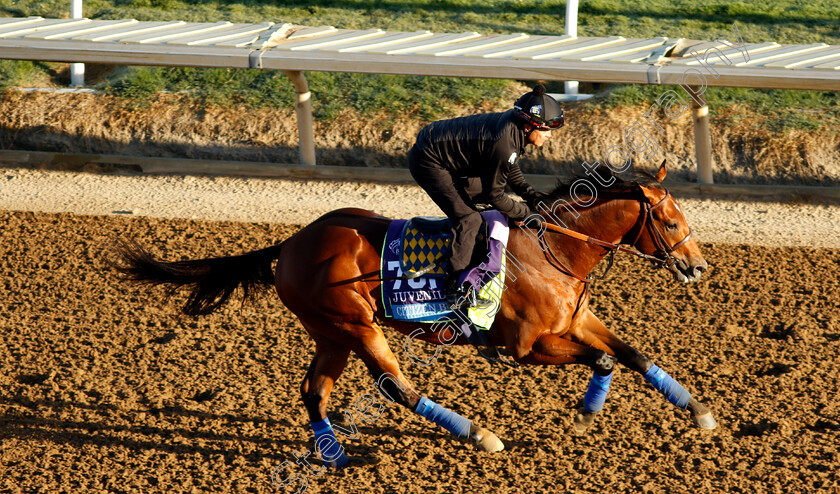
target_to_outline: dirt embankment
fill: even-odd
[[[255,110],[242,107],[199,107],[180,97],[163,95],[146,108],[125,108],[113,97],[86,94],[24,93],[10,91],[0,97],[0,149],[257,161],[294,164],[299,159],[296,121],[293,111]],[[729,118],[735,109],[713,109],[712,133],[716,178],[719,183],[755,183],[840,185],[840,129],[813,131],[791,130],[777,135],[755,124],[762,116]],[[319,164],[335,165],[401,167],[419,129],[427,123],[407,115],[372,116],[347,113],[331,123],[316,122],[315,133]],[[624,134],[648,108],[618,108],[610,110],[586,110],[575,103],[567,106],[568,124],[539,151],[532,151],[522,161],[526,172],[568,175],[584,172],[579,163],[603,160],[604,150],[621,143]],[[655,134],[658,150],[647,160],[636,154],[636,165],[651,168],[667,157],[673,178],[695,181],[693,126],[688,112],[673,121],[662,115],[656,120],[663,133]],[[462,109],[462,113],[478,112],[482,109]]]
[[[837,249],[777,248],[705,244],[701,247],[711,267],[700,282],[683,286],[632,257],[618,256],[610,278],[594,287],[593,309],[606,324],[676,378],[715,412],[720,428],[702,432],[637,375],[620,366],[604,409],[589,434],[580,438],[569,433],[575,403],[583,396],[591,371],[583,366],[494,368],[463,346],[445,349],[433,366],[417,367],[404,358],[401,336],[385,331],[406,375],[423,394],[491,428],[506,444],[505,452],[483,454],[406,410],[390,404],[375,422],[358,423],[358,438],[340,436],[354,462],[352,469],[309,476],[307,493],[675,493],[840,493],[840,403],[837,399],[840,286]],[[293,462],[314,445],[297,390],[315,347],[299,323],[273,293],[241,309],[234,301],[213,315],[195,319],[178,316],[176,302],[161,302],[162,291],[120,282],[103,263],[107,241],[113,235],[133,235],[157,255],[173,260],[232,254],[272,245],[298,230],[288,225],[0,212],[0,326],[0,491],[13,493],[46,492],[287,492],[270,484],[271,471],[288,460],[287,475],[306,472]],[[375,389],[364,364],[354,357],[336,387],[328,410],[332,421],[343,426],[356,398]]]

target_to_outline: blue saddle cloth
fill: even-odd
[[[399,277],[406,273],[418,271],[439,259],[449,250],[452,238],[448,220],[436,220],[421,217],[408,220],[395,220],[390,224],[382,249],[381,278]],[[456,321],[457,317],[446,304],[446,288],[443,284],[445,272],[439,267],[422,276],[409,280],[387,280],[382,282],[383,304],[386,316],[401,320],[428,323],[446,321]],[[488,253],[484,262],[464,273],[461,278],[461,282],[469,281],[478,290],[496,288],[497,297],[500,301],[503,278],[504,251],[508,233],[507,218],[496,210],[482,213],[489,228]],[[473,308],[468,311],[469,318],[480,328],[488,329],[498,308],[487,310],[482,313],[474,313]],[[493,239],[493,231],[502,231],[501,238]],[[490,286],[495,279],[499,286]]]

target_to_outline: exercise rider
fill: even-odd
[[[451,221],[453,237],[451,245],[451,256],[448,260],[446,284],[449,304],[457,309],[465,301],[469,301],[471,306],[488,306],[490,301],[479,299],[472,286],[459,278],[485,254],[485,249],[476,246],[476,239],[483,221],[475,204],[489,204],[513,220],[522,220],[530,214],[529,205],[513,200],[505,194],[505,185],[509,184],[515,193],[530,202],[536,195],[535,189],[526,182],[517,162],[528,144],[539,147],[547,140],[550,131],[562,127],[564,123],[564,113],[558,102],[548,95],[543,84],[537,84],[532,91],[525,94],[516,101],[513,109],[500,113],[490,113],[437,121],[423,128],[408,156],[410,172],[416,181],[429,195]]]

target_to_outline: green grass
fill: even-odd
[[[438,32],[476,31],[490,33],[562,34],[564,27],[565,0],[317,0],[299,1],[253,0],[205,2],[196,0],[86,0],[84,16],[96,19],[115,19],[256,22],[261,21],[288,22],[310,25],[332,25],[342,28],[379,28],[394,30],[426,29]],[[699,39],[731,38],[731,24],[737,21],[742,37],[749,43],[763,42],[840,44],[840,3],[835,0],[747,2],[688,0],[584,0],[580,5],[578,34],[582,36],[675,37]],[[331,73],[309,73],[308,78],[313,91],[316,116],[323,119],[333,118],[346,108],[362,112],[409,111],[426,120],[444,116],[452,105],[473,106],[487,100],[497,100],[513,83],[509,81]],[[188,91],[200,102],[211,104],[243,103],[257,107],[290,107],[293,91],[290,82],[279,73],[247,70],[134,67],[116,72],[95,86],[141,103],[159,91]],[[834,111],[840,104],[835,93],[808,91],[771,91],[713,87],[708,93],[711,108],[738,103],[758,111],[789,109]],[[69,0],[0,0],[0,16],[23,16],[68,17]],[[23,62],[0,61],[0,87],[41,84],[53,66]],[[652,86],[624,86],[607,90],[597,104],[609,106],[642,104],[665,89]],[[826,123],[815,113],[797,113],[797,117],[773,121],[782,128],[801,128]]]
[[[253,0],[236,1],[124,0],[86,0],[84,13],[87,17],[100,19],[135,18],[139,20],[160,20],[175,19],[191,21],[229,20],[233,22],[278,21],[313,25],[326,24],[347,28],[381,27],[396,30],[428,29],[440,32],[471,30],[487,33],[523,32],[537,34],[558,34],[563,32],[565,0],[394,0],[386,1],[364,0],[315,0],[299,1]],[[584,0],[579,7],[579,35],[592,36],[620,35],[636,37],[663,36],[706,39],[728,34],[732,23],[737,20],[744,38],[752,42],[773,40],[782,43],[801,43],[822,42],[840,45],[840,4],[834,0],[815,0],[807,3],[797,0],[768,0],[769,6],[762,2],[742,2],[690,0]],[[0,0],[0,15],[16,16],[37,15],[52,17],[67,17],[69,8],[68,0]]]
[[[476,106],[488,101],[496,101],[508,92],[509,81],[474,79],[316,72],[307,74],[308,83],[313,94],[313,111],[316,118],[330,121],[348,109],[362,114],[388,111],[402,114],[410,113],[425,120],[441,119],[456,105]],[[143,104],[160,91],[197,91],[190,95],[201,103],[222,105],[231,103],[244,104],[254,107],[290,108],[294,99],[294,89],[291,83],[281,72],[241,69],[196,69],[184,67],[168,68],[136,67],[119,79],[108,83],[106,89],[113,94],[126,97],[130,104]]]
[[[709,87],[703,95],[713,118],[722,109],[736,107],[738,111],[731,118],[738,120],[749,114],[761,114],[760,125],[775,132],[791,129],[812,130],[823,128],[840,128],[840,92],[826,91],[782,90],[757,90],[742,88]],[[649,106],[669,88],[659,86],[639,85],[614,85],[600,92],[599,97],[588,101],[585,105],[606,108],[620,106]],[[677,88],[678,93],[687,99],[686,93]]]
[[[0,84],[7,86],[12,86],[27,85],[44,76],[45,70],[44,66],[32,61],[24,61],[0,60]]]

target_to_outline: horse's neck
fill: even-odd
[[[632,229],[638,218],[638,211],[637,202],[630,199],[623,198],[600,201],[588,208],[576,208],[577,216],[562,206],[555,211],[555,217],[562,221],[560,225],[593,238],[615,244],[620,243],[622,238]],[[607,253],[604,248],[562,235],[547,233],[545,238],[552,250],[558,253],[564,253],[568,259],[578,265],[582,273],[589,273]],[[547,220],[554,222],[551,218]]]
[[[555,216],[563,222],[570,229],[607,242],[618,243],[635,224],[638,214],[638,209],[635,205],[636,201],[629,199],[622,198],[600,201],[588,208],[576,207],[577,215],[560,206],[555,212]]]

